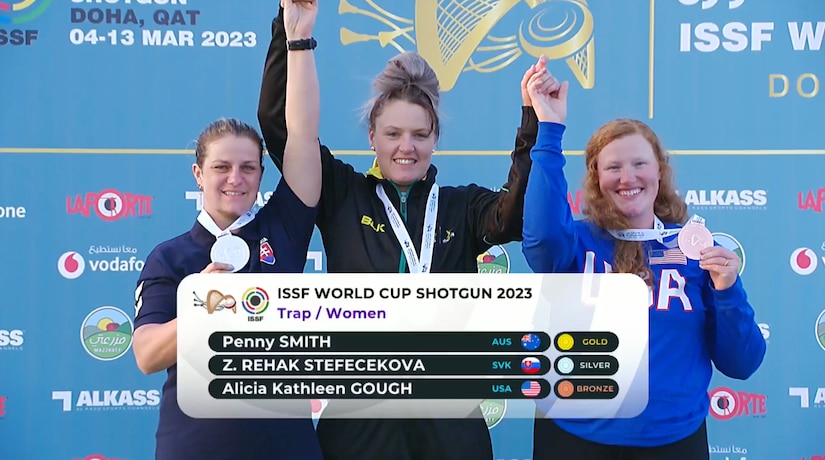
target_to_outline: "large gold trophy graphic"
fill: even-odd
[[[340,38],[343,45],[369,41],[378,41],[381,47],[392,46],[400,52],[412,50],[422,55],[436,71],[443,92],[453,88],[462,72],[474,71],[484,73],[495,72],[509,65],[525,53],[535,57],[544,55],[551,60],[564,59],[582,88],[592,89],[594,85],[595,69],[594,21],[586,0],[415,0],[413,20],[393,14],[377,4],[375,0],[340,0],[338,13],[342,15],[349,14],[361,15],[375,20],[387,28],[374,34],[357,33],[345,27],[340,28]],[[526,3],[534,13],[529,21],[521,20],[517,34],[503,37],[490,36],[491,29],[513,8],[522,2]],[[363,2],[366,8],[359,8],[350,2]],[[395,6],[408,3],[392,1]]]

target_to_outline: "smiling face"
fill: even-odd
[[[597,167],[599,188],[603,196],[611,200],[619,211],[628,219],[633,228],[652,228],[654,216],[654,204],[659,191],[659,184],[661,176],[658,160],[650,143],[640,134],[633,134],[610,141],[597,156]]]
[[[261,152],[259,146],[248,137],[227,134],[206,144],[203,159],[193,166],[193,172],[197,181],[203,192],[203,208],[221,229],[225,229],[240,216],[248,211],[256,201],[262,177]]]
[[[375,119],[374,126],[370,131],[370,142],[376,153],[378,165],[383,176],[396,184],[404,192],[409,185],[425,176],[430,165],[436,139],[431,118],[427,110],[420,105],[400,99],[386,101],[380,113]]]

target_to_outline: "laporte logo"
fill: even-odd
[[[746,415],[755,416],[763,416],[767,413],[766,406],[766,395],[737,391],[724,387],[720,387],[714,389],[709,392],[710,400],[710,414],[717,419],[722,420],[728,420],[732,418]]]
[[[70,196],[66,198],[66,209],[68,214],[80,214],[85,217],[90,217],[93,211],[96,216],[102,220],[109,222],[130,217],[144,217],[152,214],[152,205],[153,197],[145,195],[121,192],[113,189],[106,189],[97,193],[90,192],[83,195],[78,194],[74,198]]]
[[[798,192],[798,208],[801,210],[810,210],[819,213],[823,213],[823,202],[825,202],[825,188],[819,188],[816,190],[810,190],[806,193],[802,192]]]

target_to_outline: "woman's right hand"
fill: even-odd
[[[567,81],[563,82],[559,86],[554,85],[554,91],[546,91],[547,82],[540,71],[532,75],[527,83],[527,89],[531,99],[533,107],[540,122],[552,122],[564,124],[567,112],[567,94],[569,85]]]
[[[223,263],[212,262],[205,267],[200,273],[232,273],[233,268],[231,265]]]
[[[287,40],[293,40],[311,38],[318,10],[317,0],[281,0],[281,5],[284,9],[284,23]]]

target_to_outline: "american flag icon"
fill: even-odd
[[[538,395],[541,389],[540,384],[536,381],[525,381],[522,385],[521,390],[523,395],[527,397],[534,397]]]
[[[670,264],[687,265],[687,258],[681,250],[677,248],[662,250],[655,250],[651,251],[649,259],[650,265],[659,265]]]

